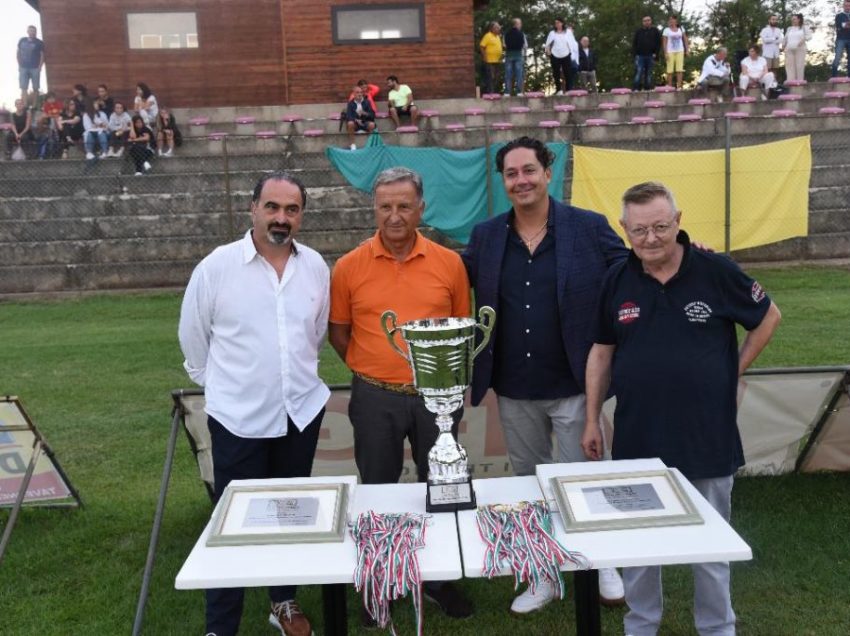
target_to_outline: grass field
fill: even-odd
[[[130,633],[160,480],[169,423],[170,390],[191,385],[183,373],[176,335],[180,298],[176,293],[134,296],[97,296],[78,300],[0,304],[2,347],[0,392],[18,395],[49,441],[86,504],[81,511],[26,510],[21,515],[0,572],[0,635],[109,635]],[[850,633],[850,474],[739,478],[734,491],[733,524],[753,548],[754,560],[733,566],[733,598],[739,618],[739,633],[769,636],[845,636]],[[850,271],[838,269],[781,269],[754,272],[782,310],[784,319],[774,340],[758,361],[758,367],[850,364]],[[184,439],[180,439],[145,622],[147,634],[203,634],[203,594],[172,589],[175,575],[208,518],[211,509]],[[427,634],[574,634],[572,602],[553,604],[535,616],[520,620],[510,617],[506,610],[513,595],[509,578],[461,582],[477,606],[476,618],[453,623],[427,607]],[[662,635],[692,635],[690,573],[687,567],[670,567],[665,576],[667,597]],[[270,634],[264,591],[249,589],[241,634]],[[321,373],[328,382],[348,382],[348,373],[329,348],[323,352]],[[321,607],[319,588],[303,588],[299,597],[320,633]],[[603,610],[603,633],[621,634],[623,610]],[[412,611],[396,611],[401,633],[413,634]],[[351,633],[357,633],[356,602],[352,593],[349,605]],[[0,526],[8,515],[0,511]]]

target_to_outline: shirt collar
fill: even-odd
[[[396,259],[386,248],[381,239],[379,230],[378,229],[370,242],[371,252],[374,258],[384,257],[391,259]],[[411,251],[404,260],[405,262],[419,256],[425,256],[427,252],[427,242],[418,230],[416,230],[416,239]]]
[[[555,227],[554,210],[554,199],[550,196],[548,197],[549,205],[547,216],[547,232],[554,232]],[[507,226],[509,230],[514,228],[516,214],[513,207],[508,211]]]
[[[257,256],[259,255],[253,240],[252,235],[253,229],[248,229],[242,239],[242,260],[243,264],[247,264]],[[294,237],[291,242],[292,251],[292,255],[297,256],[298,254],[297,244]]]

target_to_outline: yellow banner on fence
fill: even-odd
[[[671,189],[682,212],[682,226],[694,238],[721,250],[724,244],[725,208],[725,150],[678,152],[643,152],[591,148],[575,145],[571,201],[573,205],[605,213],[613,227],[623,236],[619,223],[622,194],[631,186],[644,181],[661,181]],[[731,149],[731,249],[736,250],[758,246],[808,234],[808,191],[811,172],[810,136]]]

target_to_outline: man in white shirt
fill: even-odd
[[[302,221],[307,193],[302,183],[284,172],[264,174],[254,189],[251,206],[253,226],[241,240],[217,248],[196,267],[187,288],[181,309],[179,338],[186,370],[193,381],[205,387],[206,410],[211,437],[216,501],[231,480],[310,476],[324,409],[331,392],[318,376],[318,353],[326,330],[329,307],[329,270],[319,253],[294,241]],[[207,632],[222,636],[236,635],[241,617],[244,591],[240,588],[207,590]],[[295,586],[269,587],[272,611],[268,621],[287,636],[309,636],[313,630],[295,600]]]
[[[731,83],[731,69],[729,65],[726,61],[727,51],[726,47],[720,47],[711,55],[704,62],[701,73],[698,80],[698,88],[702,91],[707,91],[713,89],[720,91],[719,101],[723,101],[723,97],[727,95],[730,91]]]
[[[762,47],[762,54],[767,64],[767,70],[771,71],[775,69],[779,68],[780,48],[784,36],[782,31],[778,26],[778,15],[771,15],[769,18],[769,24],[761,30],[760,36]]]
[[[741,61],[740,89],[745,92],[750,84],[761,85],[762,91],[762,98],[767,99],[767,90],[776,86],[775,75],[768,70],[769,66],[768,62],[765,57],[759,56],[759,51],[757,46],[751,46],[749,49],[749,55]]]

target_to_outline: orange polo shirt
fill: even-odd
[[[346,364],[354,371],[388,383],[412,384],[412,372],[407,362],[391,347],[381,326],[380,317],[385,310],[391,309],[396,313],[398,325],[411,320],[434,317],[469,317],[471,310],[469,284],[465,268],[458,254],[427,239],[418,233],[412,250],[403,262],[398,262],[385,247],[377,234],[338,260],[332,273],[330,323],[351,324],[351,337],[346,356]],[[402,349],[406,348],[400,333],[395,333],[397,342]]]

